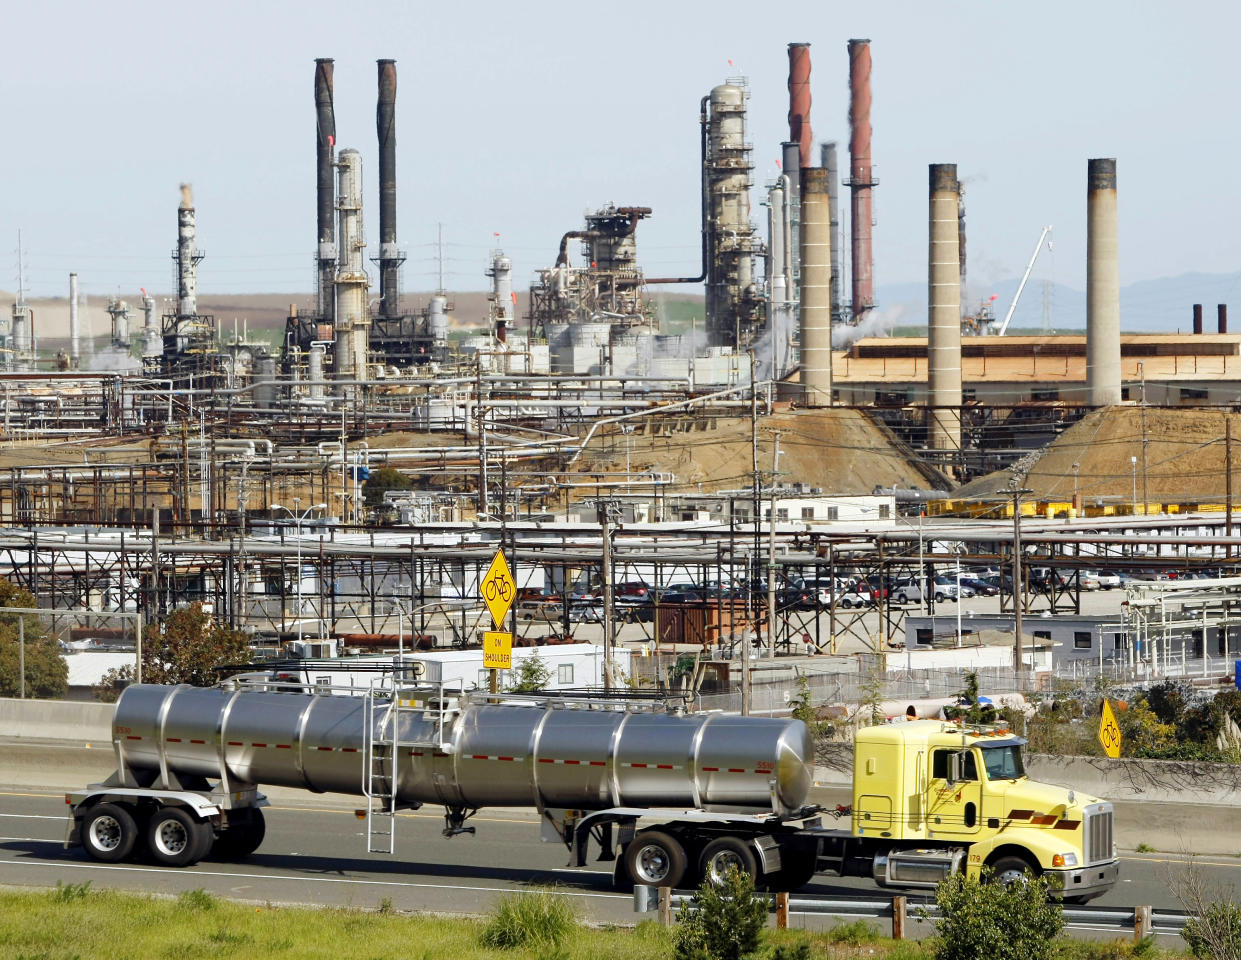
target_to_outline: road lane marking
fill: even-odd
[[[26,861],[8,860],[3,862],[10,866],[33,867],[58,867],[70,866],[75,869],[181,876],[192,876],[196,878],[211,878],[257,880],[280,880],[348,885],[393,886],[411,888],[500,893],[535,893],[540,891],[519,887],[492,887],[455,884],[345,878],[332,878],[303,875],[290,875],[267,873],[242,873],[215,871],[179,870],[174,873],[168,868],[150,868],[90,863],[54,861]],[[600,899],[632,900],[630,896],[622,894],[608,894],[563,890],[564,895]],[[560,869],[543,872],[555,874],[568,874],[575,877],[592,876],[589,872],[584,873]],[[0,842],[7,841],[32,838],[0,838]],[[608,876],[600,872],[593,872],[594,876]]]
[[[66,815],[57,816],[41,815],[19,814],[0,813],[0,817],[5,818],[25,819],[48,820],[52,820],[64,822],[69,819]]]

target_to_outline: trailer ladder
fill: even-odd
[[[400,698],[394,695],[391,687],[374,681],[364,700],[363,711],[364,764],[363,773],[363,792],[368,800],[366,815],[367,848],[370,853],[394,854],[398,775]]]

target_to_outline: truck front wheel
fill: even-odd
[[[752,880],[757,881],[758,875],[758,865],[754,854],[747,843],[740,839],[732,837],[723,837],[710,842],[704,849],[700,859],[700,872],[704,879],[717,886],[722,885],[730,868],[748,874]]]
[[[99,861],[112,863],[122,861],[132,853],[138,838],[138,829],[134,818],[122,805],[103,803],[91,809],[83,818],[80,834],[84,848],[91,858]]]
[[[991,880],[1006,887],[1022,880],[1026,875],[1035,876],[1039,875],[1039,870],[1020,857],[1014,856],[1007,856],[999,859],[990,865],[992,871]]]
[[[210,847],[213,837],[212,830],[208,824],[198,821],[189,813],[179,807],[164,807],[152,815],[149,822],[147,838],[149,851],[155,860],[163,865],[179,867],[192,865],[204,856]]]
[[[673,836],[657,830],[647,830],[638,834],[625,850],[625,865],[630,877],[636,885],[661,887],[676,887],[682,879],[686,869],[687,859],[683,846]]]

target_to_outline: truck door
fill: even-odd
[[[936,837],[970,836],[978,832],[982,821],[981,800],[981,783],[974,749],[937,748],[931,752],[927,802],[927,825]]]

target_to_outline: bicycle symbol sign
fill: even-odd
[[[480,585],[480,595],[486,604],[497,627],[501,626],[515,599],[516,590],[512,573],[501,550],[497,550]]]
[[[1099,730],[1099,739],[1107,755],[1112,758],[1119,758],[1121,751],[1121,732],[1109,702],[1104,700]]]

